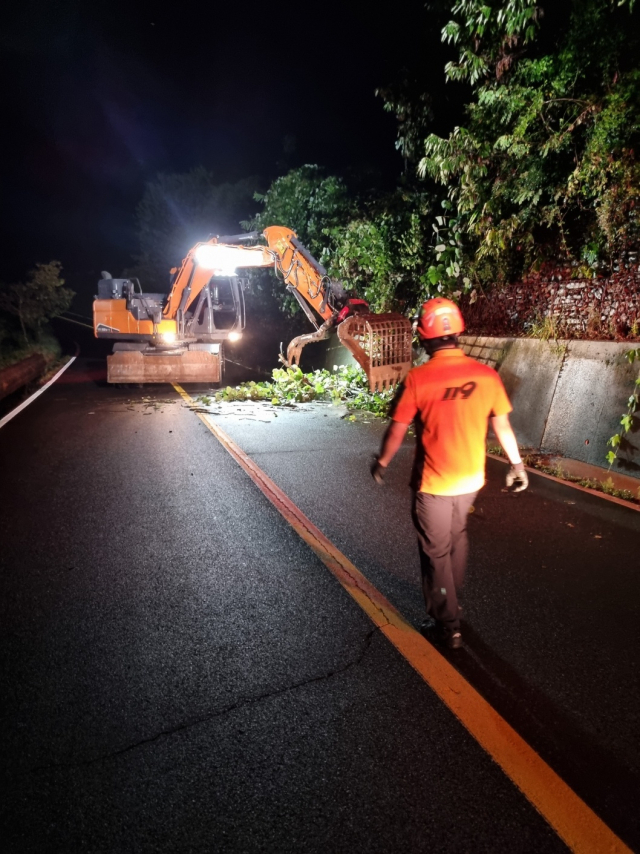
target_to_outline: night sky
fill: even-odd
[[[116,271],[129,263],[137,248],[133,219],[146,182],[160,172],[186,171],[200,164],[213,171],[221,183],[255,175],[268,182],[283,171],[284,138],[296,140],[288,165],[317,163],[337,172],[370,168],[379,173],[381,184],[392,182],[401,173],[402,161],[395,149],[396,119],[384,111],[374,89],[395,80],[405,65],[433,78],[434,90],[444,90],[443,62],[452,55],[439,45],[442,18],[426,10],[423,0],[376,6],[335,1],[271,5],[252,2],[169,3],[125,2],[121,0],[22,0],[4,12],[1,34],[2,106],[5,145],[1,162],[3,251],[0,280],[20,279],[33,263],[60,259],[69,284],[78,291],[104,267]],[[443,132],[448,129],[446,107],[437,118]]]

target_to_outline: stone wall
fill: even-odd
[[[578,278],[575,268],[542,271],[514,284],[492,290],[487,295],[477,292],[477,298],[468,295],[462,296],[461,305],[469,334],[499,336],[523,335],[536,330],[552,337],[629,341],[640,340],[640,267],[635,263],[622,266],[608,277]]]

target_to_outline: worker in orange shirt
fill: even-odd
[[[376,482],[383,483],[384,472],[402,443],[409,425],[415,420],[417,425],[417,453],[412,486],[415,490],[413,519],[418,535],[423,592],[427,613],[423,631],[453,649],[461,647],[460,616],[457,594],[463,583],[468,551],[466,528],[468,515],[478,491],[485,482],[486,435],[490,423],[511,464],[506,478],[507,486],[519,491],[527,489],[528,479],[508,416],[512,408],[499,375],[495,370],[468,357],[458,346],[457,336],[464,331],[464,321],[456,304],[439,296],[422,305],[417,331],[430,358],[428,362],[410,371],[371,471]]]

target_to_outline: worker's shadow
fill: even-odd
[[[542,691],[528,683],[507,663],[489,648],[469,624],[463,621],[462,628],[465,645],[464,649],[448,653],[447,657],[456,668],[491,705],[581,798],[620,836],[633,844],[640,840],[640,812],[633,805],[640,790],[640,775],[621,763],[587,733],[576,720],[555,705]]]

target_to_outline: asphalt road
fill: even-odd
[[[559,837],[374,626],[171,387],[119,390],[105,386],[101,360],[76,363],[57,383],[0,431],[1,494],[0,559],[2,657],[3,849],[12,852],[493,852],[566,851]],[[465,647],[446,656],[630,848],[640,849],[640,778],[638,650],[640,514],[534,476],[530,491],[516,496],[501,491],[504,466],[489,460],[489,482],[470,517],[471,555],[463,624]],[[418,626],[423,616],[407,483],[412,450],[408,442],[393,463],[383,490],[375,487],[367,468],[385,427],[380,422],[350,422],[333,406],[304,406],[288,411],[237,405],[214,409],[213,417],[409,620]]]

